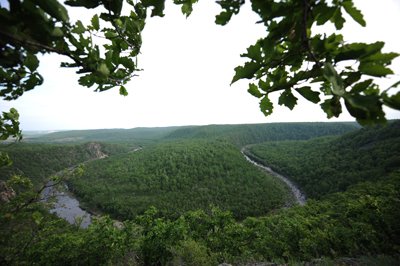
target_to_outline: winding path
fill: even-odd
[[[301,206],[305,205],[307,201],[306,197],[294,183],[284,176],[279,174],[275,172],[270,168],[266,166],[264,166],[256,162],[251,159],[244,153],[245,148],[244,146],[241,150],[241,152],[249,162],[253,163],[253,164],[266,170],[271,174],[280,178],[291,188],[295,197],[296,202],[300,204],[300,206]]]

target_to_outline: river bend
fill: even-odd
[[[260,164],[254,161],[247,156],[244,152],[245,148],[243,147],[241,150],[241,152],[249,162],[253,163],[253,164],[266,170],[273,175],[278,177],[284,181],[292,190],[295,197],[296,202],[300,204],[300,206],[301,206],[305,205],[307,201],[306,197],[294,183],[284,176],[280,174],[275,172],[270,168],[266,166]]]

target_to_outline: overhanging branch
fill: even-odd
[[[320,68],[321,67],[319,62],[315,55],[312,51],[311,46],[311,42],[309,38],[308,39],[307,26],[308,17],[310,9],[310,4],[306,1],[308,0],[303,0],[303,8],[302,27],[302,41],[303,43],[306,47],[308,51],[310,56],[315,62],[318,68]]]

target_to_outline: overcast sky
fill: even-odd
[[[80,87],[77,81],[79,77],[73,69],[59,68],[62,56],[48,55],[41,58],[39,70],[45,80],[43,85],[25,94],[16,101],[0,101],[0,111],[8,111],[12,106],[20,112],[21,126],[23,130],[52,130],[118,128],[151,127],[189,125],[227,124],[316,121],[351,121],[355,120],[345,110],[339,119],[328,119],[319,106],[303,100],[301,95],[296,95],[299,105],[292,111],[277,104],[279,93],[270,94],[275,106],[273,115],[266,117],[259,110],[259,100],[247,93],[249,81],[239,81],[230,86],[235,67],[246,62],[239,54],[246,52],[246,48],[255,43],[258,39],[266,36],[265,27],[254,23],[259,19],[252,10],[248,0],[239,13],[225,26],[214,25],[215,15],[220,12],[220,7],[211,0],[203,0],[195,4],[193,14],[187,19],[182,15],[178,6],[167,4],[164,18],[149,18],[144,30],[142,51],[138,63],[143,70],[127,84],[128,97],[119,96],[118,88],[99,93],[92,92],[95,88]],[[349,17],[342,31],[345,41],[354,42],[365,42],[386,41],[384,52],[400,52],[399,37],[397,28],[400,23],[400,0],[383,0],[379,1],[367,0],[355,0],[355,4],[362,12],[367,23],[367,28],[361,27]],[[382,90],[400,80],[400,58],[393,62],[392,68],[397,75],[393,76],[388,80],[379,82]],[[71,19],[90,19],[93,13],[78,8],[68,8]],[[400,119],[400,112],[385,109],[388,119]],[[317,30],[332,33],[334,28],[329,26]]]

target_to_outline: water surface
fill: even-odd
[[[46,198],[53,196],[57,197],[58,202],[53,202],[55,208],[50,210],[51,214],[52,213],[56,212],[59,217],[65,219],[71,224],[77,223],[77,218],[86,215],[88,216],[82,220],[82,224],[81,222],[81,227],[86,229],[91,222],[92,221],[91,216],[89,213],[83,210],[79,206],[79,200],[70,197],[64,192],[56,191],[53,187],[49,187],[44,189],[43,194],[44,198],[48,199]],[[54,181],[50,181],[47,185],[52,185]],[[67,185],[64,186],[68,189]]]

